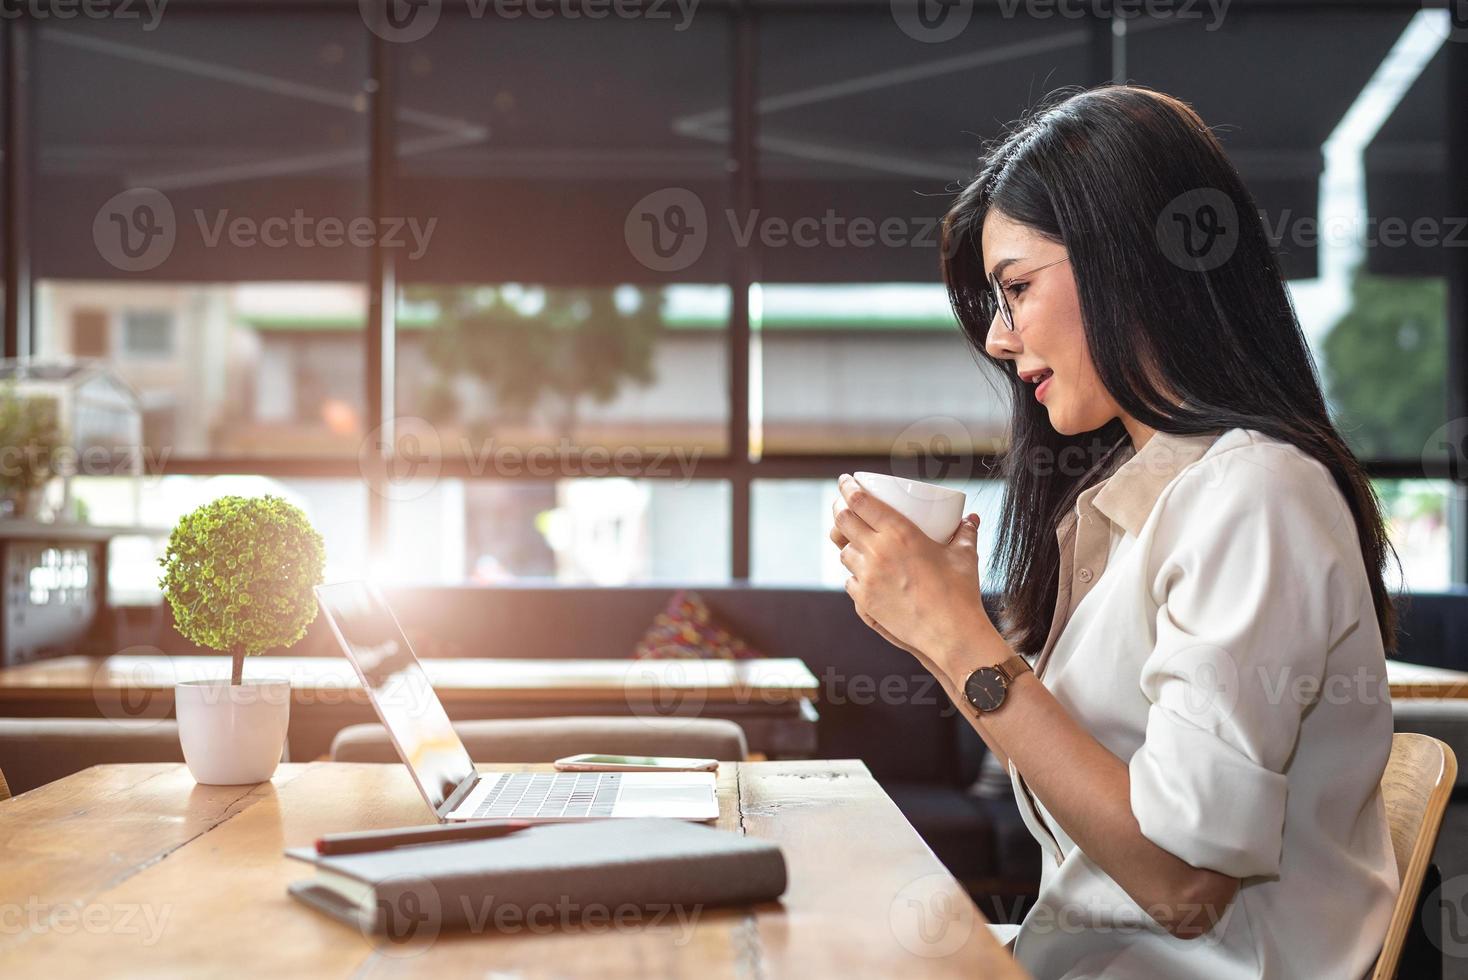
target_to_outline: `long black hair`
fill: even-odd
[[[1245,427],[1292,444],[1328,468],[1353,514],[1384,646],[1395,648],[1395,614],[1383,576],[1391,551],[1374,489],[1330,419],[1306,344],[1258,210],[1213,133],[1187,104],[1160,93],[1137,86],[1110,85],[1057,95],[1024,118],[986,152],[978,177],[961,192],[943,221],[943,271],[951,303],[970,347],[998,367],[1011,386],[1013,412],[1004,469],[1007,485],[993,566],[999,575],[1002,630],[1017,649],[1030,654],[1042,648],[1054,613],[1059,571],[1058,523],[1074,506],[1079,493],[1102,477],[1112,448],[1128,438],[1118,419],[1091,433],[1068,436],[1056,432],[1010,360],[991,359],[984,348],[993,313],[981,244],[983,221],[992,209],[1066,247],[1076,282],[1086,342],[1100,380],[1121,409],[1141,423],[1167,434],[1203,434]],[[1167,220],[1180,203],[1198,218],[1198,226],[1177,231],[1207,234],[1229,251],[1198,254],[1189,238],[1170,238]],[[1033,466],[1038,459],[1093,459],[1094,466]]]

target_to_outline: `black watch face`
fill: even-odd
[[[985,667],[972,672],[966,683],[965,692],[968,699],[975,708],[982,712],[994,711],[1003,704],[1007,690],[1007,681],[997,669],[992,667]]]

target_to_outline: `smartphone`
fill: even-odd
[[[624,771],[635,772],[658,771],[715,771],[719,763],[713,759],[616,755],[602,754],[579,754],[555,760],[554,767],[561,771]]]

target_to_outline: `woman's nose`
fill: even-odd
[[[995,313],[986,340],[986,350],[990,356],[996,359],[1016,358],[1024,349],[1018,333],[1009,329],[1001,314]]]

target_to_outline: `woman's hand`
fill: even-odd
[[[936,667],[927,656],[920,650],[904,643],[889,632],[858,605],[855,609],[859,616],[866,625],[893,645],[913,656],[923,663],[931,672]],[[833,503],[833,525],[828,536],[839,550],[846,548],[849,542],[845,535],[841,530],[842,513],[849,510],[843,499]]]
[[[862,619],[888,641],[921,659],[931,669],[979,629],[994,630],[982,605],[977,556],[978,515],[969,515],[946,545],[935,542],[902,514],[874,497],[847,474],[838,481],[845,506],[837,508],[830,538],[841,550],[841,562],[852,574],[845,587]]]

